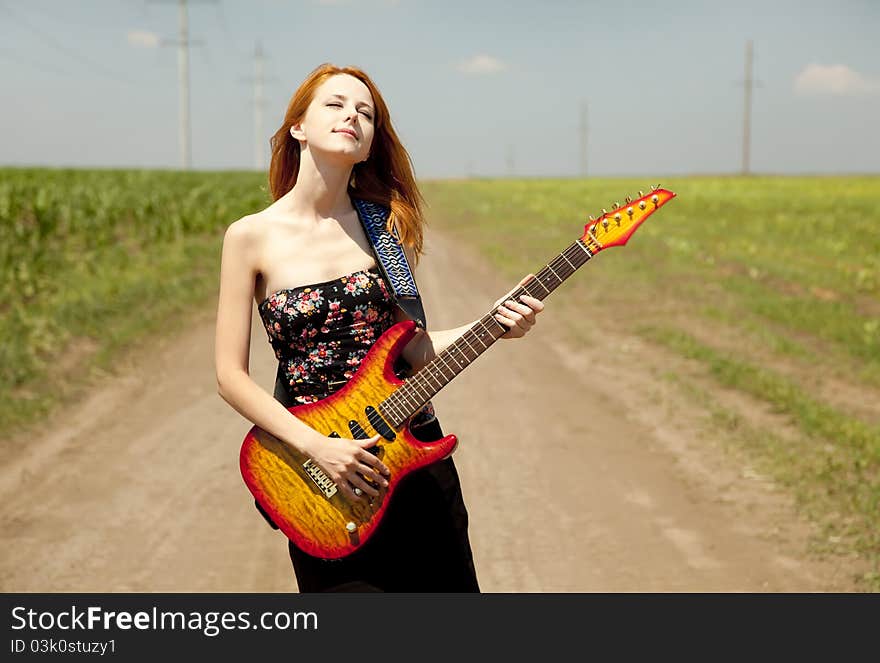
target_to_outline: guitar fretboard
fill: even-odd
[[[417,373],[409,378],[378,407],[388,422],[397,427],[418,411],[435,395],[509,330],[494,318],[496,308],[493,308]],[[512,292],[507,298],[515,301],[523,294],[542,300],[598,252],[589,248],[582,240],[578,239],[542,268],[531,281]]]

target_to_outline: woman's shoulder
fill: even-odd
[[[266,241],[268,236],[278,224],[277,214],[270,207],[251,214],[246,215],[230,223],[226,228],[224,241],[228,241],[252,246],[261,244]]]

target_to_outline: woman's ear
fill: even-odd
[[[299,141],[305,141],[305,136],[302,130],[301,123],[291,125],[290,130],[290,135],[295,139]]]

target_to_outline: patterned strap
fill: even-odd
[[[397,236],[388,230],[387,221],[390,210],[382,205],[353,197],[353,203],[376,256],[378,264],[386,280],[391,286],[397,305],[422,328],[426,328],[425,315],[418,290],[405,254]]]

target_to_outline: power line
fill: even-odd
[[[32,67],[38,70],[45,72],[59,74],[68,77],[72,75],[71,72],[58,69],[50,65],[47,65],[34,61],[23,59],[16,53],[7,49],[0,49],[0,57],[4,57],[9,60]]]
[[[240,56],[242,55],[242,51],[239,49],[233,34],[229,29],[222,3],[219,2],[214,5],[217,10],[217,17],[222,30],[226,38],[231,46],[233,51]]]
[[[113,80],[119,83],[123,83],[127,85],[136,85],[136,83],[128,78],[124,77],[121,73],[106,69],[103,65],[83,56],[67,47],[51,36],[35,27],[16,13],[12,11],[5,4],[0,4],[0,11],[3,11],[17,23],[39,37],[44,43],[69,57],[89,66],[93,72]]]

